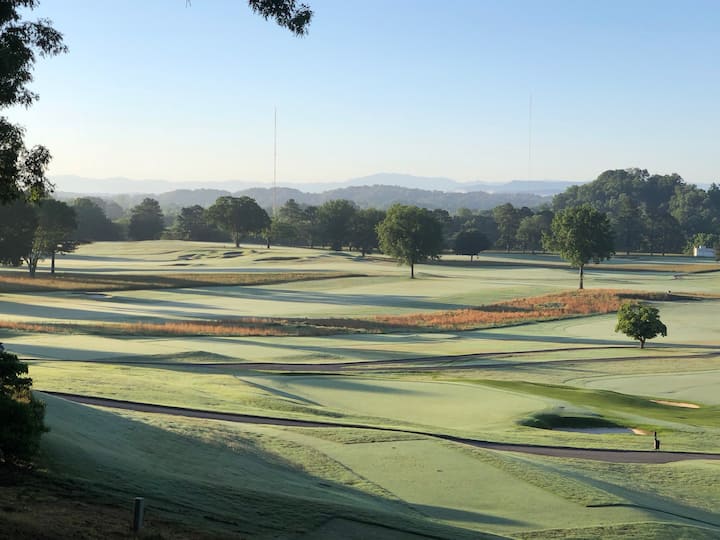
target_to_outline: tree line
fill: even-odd
[[[71,251],[78,243],[95,241],[168,239],[233,242],[237,247],[244,239],[268,244],[356,251],[364,256],[375,251],[392,252],[387,240],[391,230],[380,225],[389,217],[398,219],[398,206],[405,208],[405,219],[412,215],[415,221],[432,220],[432,225],[424,228],[430,248],[412,248],[424,253],[411,258],[415,262],[449,252],[473,257],[490,248],[522,252],[558,251],[558,233],[552,226],[558,215],[571,209],[587,206],[607,218],[606,232],[612,239],[612,251],[659,253],[687,252],[694,246],[717,247],[720,236],[720,187],[713,183],[707,191],[685,183],[679,175],[652,175],[641,169],[606,170],[594,182],[572,187],[554,197],[552,204],[533,209],[506,203],[488,211],[461,209],[453,214],[441,209],[428,210],[409,205],[396,205],[387,210],[360,207],[348,200],[331,200],[319,205],[301,204],[290,198],[273,216],[250,197],[221,196],[207,208],[197,205],[183,207],[176,215],[166,215],[155,199],[147,198],[127,212],[114,202],[95,197],[78,198],[69,204],[51,199],[32,202],[22,198],[6,204],[0,214],[0,263],[10,265],[26,264],[33,275],[39,260],[48,257],[54,260],[56,254]]]

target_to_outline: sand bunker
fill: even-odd
[[[696,409],[700,408],[698,405],[690,403],[670,401],[660,400],[650,400],[655,403],[669,406],[687,408]]]

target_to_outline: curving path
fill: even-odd
[[[516,452],[555,457],[584,459],[620,463],[634,463],[657,464],[688,460],[720,460],[720,454],[714,453],[684,452],[663,452],[632,450],[596,449],[556,446],[503,443],[465,438],[448,435],[412,430],[378,427],[340,422],[336,423],[221,412],[169,406],[50,391],[37,392],[84,404],[142,412],[243,423],[299,427],[336,428],[355,428],[421,435],[491,450]]]

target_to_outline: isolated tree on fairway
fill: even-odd
[[[5,460],[25,459],[30,457],[37,451],[41,435],[47,430],[43,422],[45,407],[43,403],[35,399],[31,391],[32,379],[25,376],[28,371],[27,365],[19,361],[16,355],[0,349],[0,419],[0,461]]]
[[[587,205],[581,205],[564,209],[556,214],[551,224],[551,235],[545,238],[546,248],[559,252],[561,257],[567,260],[574,266],[579,267],[579,289],[584,289],[584,266],[590,262],[598,263],[603,260],[609,259],[614,253],[613,234],[611,225],[606,215]]]
[[[47,256],[51,257],[51,274],[55,274],[55,258],[57,253],[66,253],[75,250],[75,243],[70,239],[77,226],[75,212],[72,207],[63,202],[52,199],[47,199],[40,202],[37,209],[38,223],[33,242],[32,257],[35,261],[30,275],[34,275],[38,260]]]
[[[659,335],[667,337],[667,329],[666,325],[662,323],[659,317],[659,309],[639,303],[627,303],[622,305],[618,312],[618,321],[614,332],[621,332],[634,339],[640,341],[641,348],[643,348],[647,339],[652,339]]]
[[[131,215],[128,227],[128,235],[131,240],[151,240],[160,238],[165,226],[163,213],[157,200],[150,198],[145,198],[141,203],[131,209]]]
[[[481,252],[487,250],[490,246],[490,240],[481,232],[474,229],[470,229],[458,233],[455,239],[454,252],[459,255],[469,256],[471,260]]]
[[[380,249],[385,253],[397,259],[400,263],[409,265],[411,270],[411,278],[414,278],[414,265],[439,256],[442,248],[443,236],[442,226],[429,210],[413,206],[396,204],[388,209],[386,217],[378,226],[378,234]]]
[[[0,4],[0,110],[17,105],[28,107],[39,97],[26,86],[33,80],[32,73],[37,55],[50,56],[66,51],[61,34],[50,26],[51,22],[43,19],[33,22],[22,20],[20,12],[37,7],[39,2],[35,0],[2,0]],[[39,199],[52,189],[45,175],[51,156],[46,148],[38,146],[29,149],[25,147],[23,128],[10,122],[5,116],[0,116],[0,205],[27,195],[32,199]]]
[[[215,203],[208,209],[208,218],[220,228],[229,233],[232,237],[236,247],[240,247],[240,240],[245,236],[252,233],[259,233],[267,230],[270,226],[270,219],[266,211],[258,205],[254,199],[246,196],[240,197],[225,196],[217,199]]]

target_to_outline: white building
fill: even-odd
[[[715,249],[702,246],[695,246],[693,249],[693,257],[706,257],[715,258],[716,254]]]

